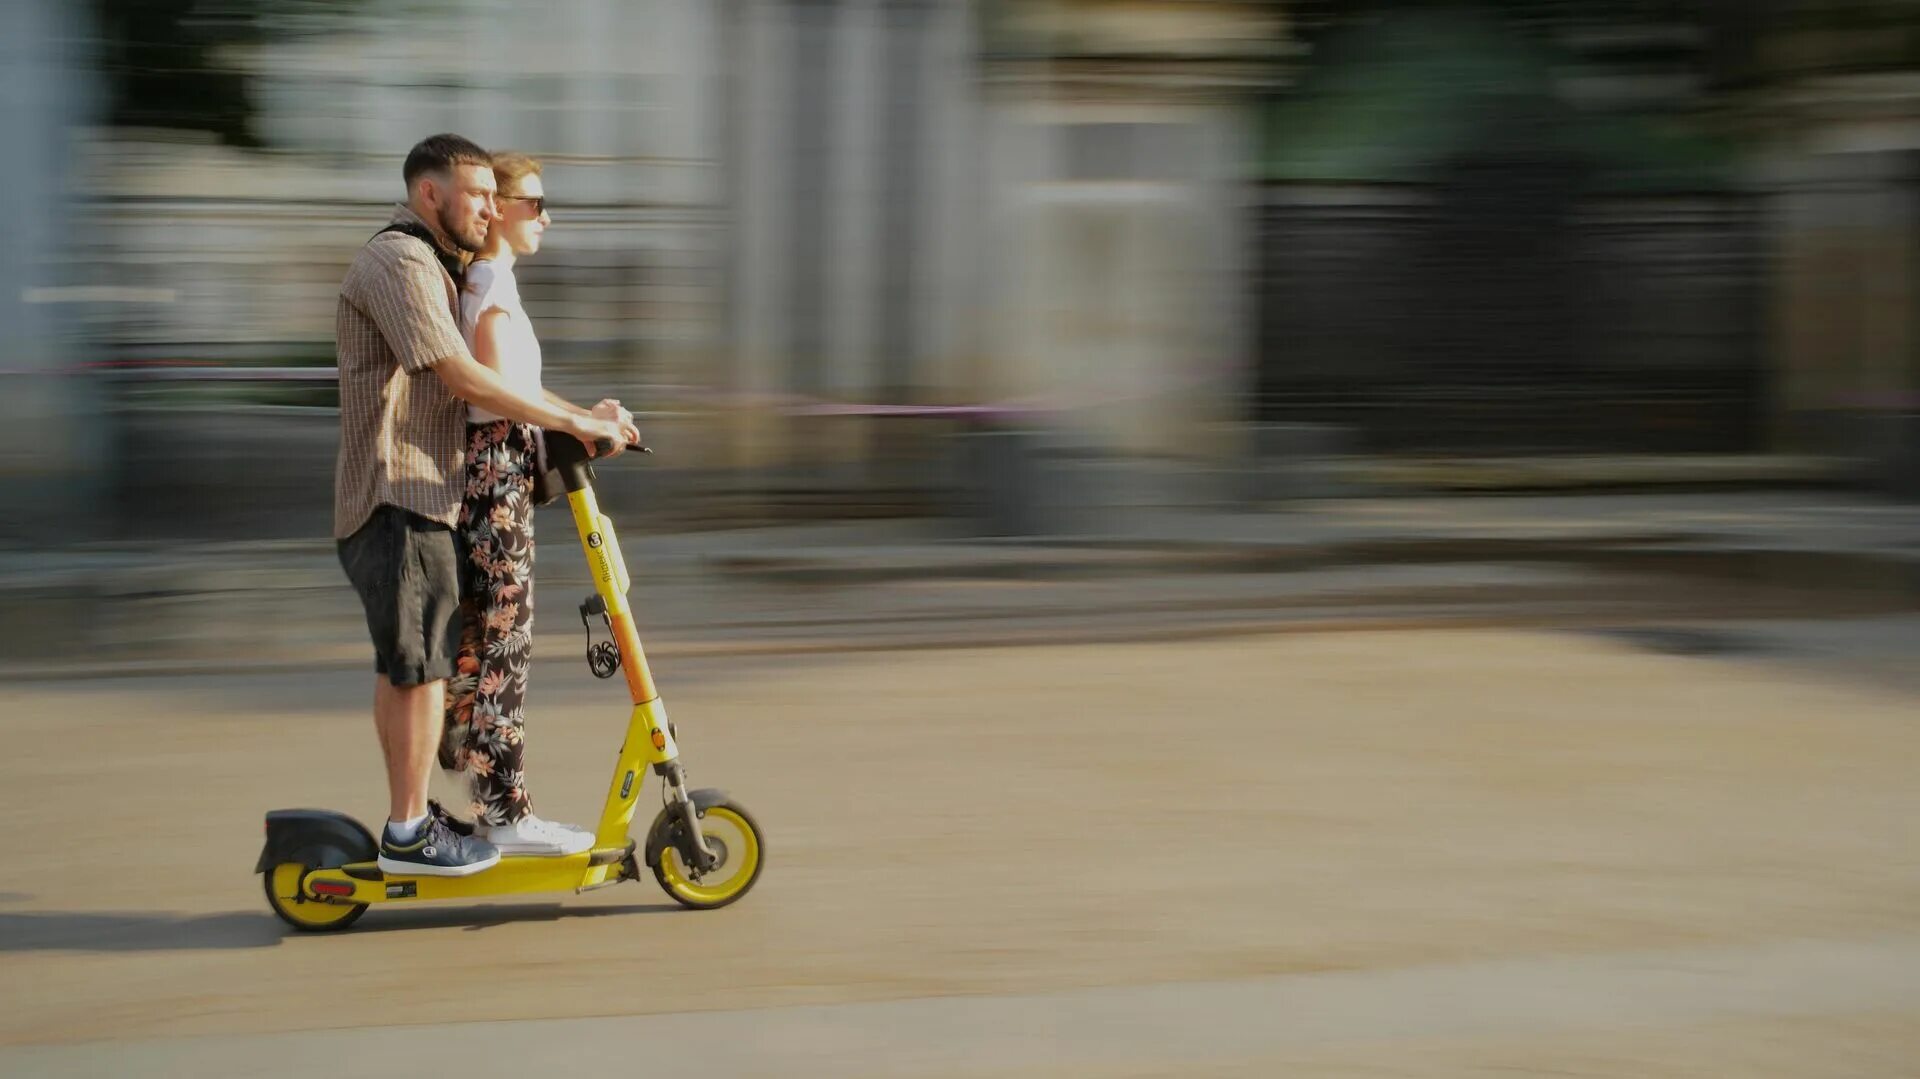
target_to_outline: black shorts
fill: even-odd
[[[416,686],[451,677],[460,638],[460,549],[454,529],[395,506],[382,504],[349,538],[337,542],[340,561],[362,602],[375,652],[375,669],[397,687]]]

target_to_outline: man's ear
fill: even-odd
[[[415,182],[418,198],[422,205],[435,210],[440,209],[443,201],[443,192],[440,185],[431,174],[424,174],[416,178]]]

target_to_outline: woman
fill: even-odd
[[[439,755],[442,767],[468,774],[477,831],[504,854],[565,855],[592,848],[592,831],[542,819],[533,813],[523,765],[524,706],[531,656],[534,545],[532,492],[538,451],[535,430],[470,405],[465,490],[459,525],[469,559],[472,585],[463,604],[464,630],[454,678],[449,685],[445,732]],[[490,226],[485,246],[468,268],[461,294],[461,328],[475,357],[518,390],[576,412],[583,411],[541,388],[541,348],[521,304],[514,272],[517,260],[537,252],[548,223],[540,162],[521,153],[494,154],[499,213]],[[616,401],[603,400],[589,414],[631,426],[633,418]]]

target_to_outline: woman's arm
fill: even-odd
[[[637,432],[614,421],[573,414],[556,408],[544,401],[524,397],[506,383],[497,372],[462,353],[442,359],[432,368],[454,396],[505,417],[514,422],[526,423],[571,434],[585,442],[603,438],[631,442],[637,440]]]
[[[603,399],[591,409],[584,409],[543,387],[542,392],[547,403],[573,415],[615,420],[621,424],[630,426],[634,423],[632,414],[623,408],[617,399]]]
[[[476,360],[497,373],[502,370],[500,354],[501,336],[504,330],[506,320],[511,316],[501,307],[491,307],[479,314],[473,334],[472,352]]]
[[[500,339],[510,314],[501,307],[490,307],[481,313],[476,323],[473,336],[473,353],[477,360],[497,373],[501,371],[500,354]],[[543,398],[548,405],[578,416],[592,416],[591,410],[580,407],[542,387]]]
[[[574,414],[584,416],[591,415],[590,411],[570,402],[553,392],[543,387],[542,392],[546,400],[549,404]]]
[[[582,440],[624,437],[618,423],[610,425],[584,411],[557,407],[546,399],[533,400],[523,397],[500,378],[500,346],[508,313],[496,306],[482,312],[475,324],[472,344],[473,364],[469,365],[462,356],[439,363],[435,369],[450,392],[461,399],[511,419],[575,435]]]
[[[548,412],[540,418],[515,416],[516,422],[531,422],[537,425],[578,434],[570,425],[552,422],[556,416],[593,420],[612,421],[629,432],[628,442],[639,440],[631,414],[622,408],[617,400],[605,399],[591,409],[581,408],[543,387],[540,403],[557,412]],[[475,324],[472,347],[473,358],[497,376],[501,370],[500,349],[509,313],[501,307],[490,307],[481,313]],[[455,394],[491,411],[504,415],[509,413],[483,399],[477,399],[455,389]],[[476,385],[469,379],[470,392],[485,394],[494,391],[485,379]],[[520,406],[537,403],[524,401]]]

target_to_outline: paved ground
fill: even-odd
[[[1687,637],[1500,631],[1304,634],[1188,642],[675,660],[658,667],[698,783],[729,787],[763,819],[770,867],[754,895],[721,913],[680,913],[648,884],[550,902],[373,912],[344,937],[286,937],[267,913],[250,870],[264,808],[317,803],[373,813],[382,800],[360,682],[340,671],[37,683],[16,687],[0,727],[15,766],[0,850],[0,1075],[323,1075],[378,1054],[418,1073],[517,1074],[550,1064],[760,1076],[1904,1076],[1920,1058],[1920,881],[1914,688],[1897,677],[1909,622],[1842,627],[1783,624]],[[599,800],[620,712],[617,692],[566,661],[537,670],[536,800],[552,816],[584,817]]]

